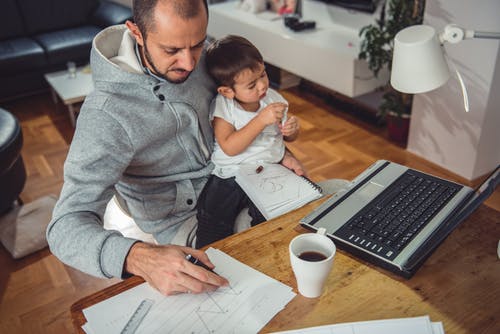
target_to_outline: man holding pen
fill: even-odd
[[[226,279],[190,262],[185,256],[191,255],[210,268],[214,267],[204,252],[189,247],[172,245],[173,240],[179,240],[179,233],[186,226],[196,227],[196,209],[197,199],[212,169],[209,159],[212,148],[213,135],[208,116],[209,105],[216,87],[205,71],[203,57],[208,19],[207,3],[203,0],[133,0],[134,23],[128,21],[126,25],[109,27],[98,34],[94,40],[91,55],[91,64],[95,89],[86,99],[81,109],[72,143],[64,167],[64,185],[47,231],[47,238],[51,251],[64,263],[95,276],[125,278],[131,275],[141,276],[152,286],[165,295],[188,292],[197,293],[214,290],[229,283]],[[125,237],[117,231],[103,229],[103,218],[106,206],[113,196],[128,215],[132,217],[141,230],[154,236],[157,245]],[[292,169],[301,168],[300,162],[287,155],[285,164]],[[182,244],[191,245],[187,237]]]

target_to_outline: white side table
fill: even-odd
[[[69,72],[65,70],[43,75],[51,87],[53,99],[56,105],[58,102],[58,96],[67,107],[72,125],[75,126],[75,111],[74,104],[82,102],[85,98],[93,89],[92,77],[89,66],[77,68],[76,77],[70,77]]]
[[[381,1],[376,12],[372,14],[350,10],[318,1],[302,0],[303,20],[314,20],[316,24],[316,29],[294,32],[285,26],[282,19],[277,20],[264,13],[254,14],[237,8],[239,1],[228,1],[209,5],[210,16],[207,32],[210,37],[220,38],[228,34],[240,35],[250,40],[261,52],[266,62],[285,70],[293,74],[349,97],[356,97],[373,91],[388,82],[389,74],[386,68],[380,72],[378,77],[374,77],[366,61],[358,59],[360,43],[359,30],[364,26],[376,22],[382,9]]]

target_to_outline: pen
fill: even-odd
[[[187,260],[193,264],[197,265],[213,273],[218,274],[214,272],[213,269],[210,268],[198,259],[190,254],[189,253],[186,257],[186,261]]]
[[[283,127],[287,119],[287,115],[288,107],[286,107],[284,111],[283,116],[281,122],[281,123]]]

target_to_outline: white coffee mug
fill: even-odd
[[[306,233],[295,237],[289,244],[289,249],[291,265],[296,278],[298,290],[301,295],[310,298],[315,298],[321,295],[324,284],[332,268],[334,256],[336,252],[336,248],[332,240],[325,235],[327,230],[321,228],[315,233]]]

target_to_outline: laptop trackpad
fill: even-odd
[[[370,181],[359,190],[355,195],[357,197],[361,200],[363,201],[368,200],[368,202],[367,203],[373,199],[375,197],[383,190],[384,186],[371,181]]]

